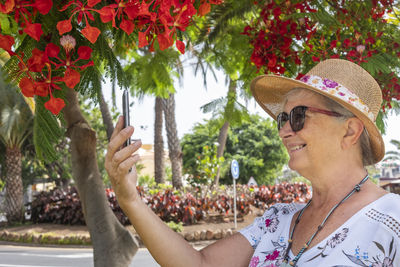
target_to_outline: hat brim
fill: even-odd
[[[334,100],[350,111],[363,122],[369,136],[372,152],[374,156],[375,164],[383,158],[385,153],[384,142],[379,130],[373,121],[367,117],[364,113],[345,101],[325,91],[321,90],[301,81],[276,75],[262,75],[255,78],[250,84],[251,91],[257,103],[275,120],[277,116],[281,111],[285,95],[291,90],[298,87],[310,90]]]

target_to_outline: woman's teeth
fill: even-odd
[[[306,146],[305,145],[304,143],[303,145],[301,145],[295,146],[291,148],[291,151],[296,151],[301,149]]]

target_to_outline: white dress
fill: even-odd
[[[400,267],[400,195],[389,193],[366,206],[355,214],[329,236],[303,253],[296,266],[303,267],[357,266],[388,267]],[[239,231],[248,240],[255,251],[250,263],[249,267],[258,267],[262,266],[271,267],[281,266],[288,243],[290,225],[293,215],[305,206],[305,204],[290,203],[292,204],[277,204],[269,208],[262,217],[255,218],[255,222]],[[292,260],[296,256],[290,251],[289,255]]]

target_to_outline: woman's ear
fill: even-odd
[[[345,130],[346,128],[345,134],[343,137],[342,144],[342,146],[345,150],[345,148],[349,148],[357,143],[364,129],[364,125],[361,120],[355,117],[353,117],[346,120],[345,125]]]

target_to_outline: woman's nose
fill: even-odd
[[[295,133],[292,129],[290,124],[289,121],[285,122],[284,124],[279,131],[279,135],[281,139],[286,138],[291,136]]]

